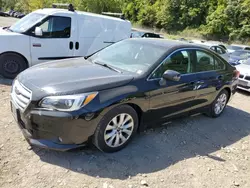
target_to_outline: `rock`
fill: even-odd
[[[104,183],[103,184],[103,188],[108,188],[108,183],[106,182]]]
[[[0,148],[1,150],[4,146],[2,143],[0,146]]]
[[[148,186],[147,182],[145,180],[141,180],[140,184],[144,186]]]
[[[128,176],[129,179],[131,179],[131,176]]]
[[[100,178],[97,174],[96,178]]]
[[[240,186],[239,182],[235,181],[233,182],[234,186],[240,187],[238,186]]]
[[[113,185],[109,185],[109,188],[114,188],[114,186]]]
[[[128,185],[129,188],[133,188],[133,185]]]
[[[211,171],[211,168],[208,168],[208,171]]]
[[[84,184],[83,184],[82,188],[88,188],[88,185]]]
[[[164,182],[164,179],[159,180],[162,182]]]
[[[28,150],[32,150],[32,146],[28,146],[27,148]]]
[[[76,170],[79,172],[83,171],[82,170],[82,168],[78,167]]]
[[[142,177],[147,177],[147,175],[146,174],[142,174]]]

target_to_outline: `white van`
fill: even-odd
[[[13,78],[20,72],[26,68],[43,62],[67,58],[83,56],[87,56],[113,43],[130,37],[131,31],[131,22],[118,18],[84,12],[74,11],[70,11],[63,9],[50,8],[48,9],[40,9],[29,14],[10,27],[0,28],[0,74],[8,78]]]

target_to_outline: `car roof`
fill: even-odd
[[[250,51],[248,50],[237,50],[232,53],[237,52],[242,52],[249,53]]]
[[[233,46],[244,47],[250,47],[250,46],[238,44],[232,44],[229,46]]]
[[[202,45],[191,43],[184,42],[175,40],[164,39],[150,38],[131,38],[126,40],[132,40],[140,42],[154,45],[159,46],[170,49],[171,48],[199,48],[208,49],[208,48]]]

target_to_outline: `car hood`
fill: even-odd
[[[50,62],[34,66],[30,68],[19,74],[17,78],[19,82],[20,82],[34,93],[38,97],[43,97],[47,95],[62,95],[82,93],[89,92],[98,91],[124,85],[130,82],[134,78],[132,74],[126,73],[122,73],[116,72],[105,67],[92,63],[88,61],[83,58],[76,58],[74,59],[62,60],[58,61]]]
[[[246,75],[250,75],[250,65],[242,64],[238,65],[237,64],[236,68],[240,73],[241,74]]]
[[[0,36],[18,36],[22,35],[22,34],[10,31],[6,30],[2,27],[0,27]]]

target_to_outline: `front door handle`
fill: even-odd
[[[69,49],[72,50],[73,48],[73,42],[71,40],[69,44]]]

